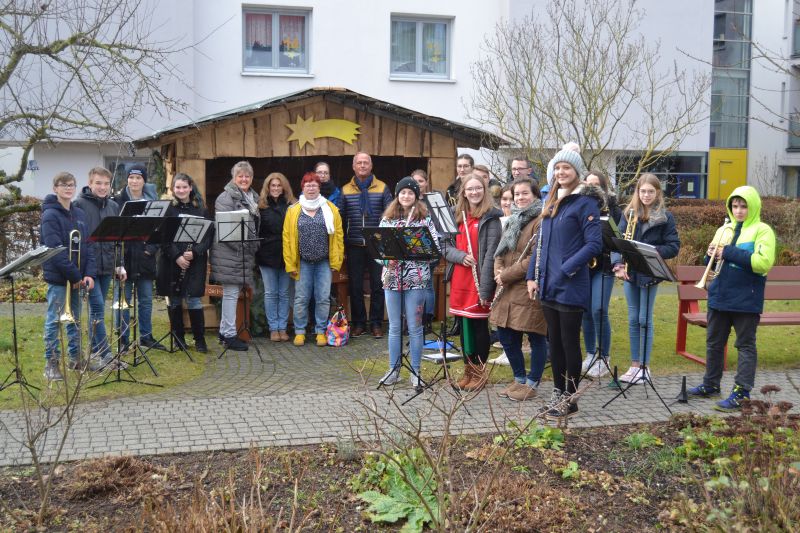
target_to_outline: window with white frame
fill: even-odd
[[[450,78],[450,39],[452,19],[442,19],[411,17],[393,15],[391,19],[391,48],[390,69],[392,77],[429,78]]]
[[[309,28],[310,11],[306,11],[245,7],[243,11],[243,70],[255,72],[264,71],[294,72],[303,73],[308,72]]]

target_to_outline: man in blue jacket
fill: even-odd
[[[46,365],[44,375],[48,381],[63,381],[63,374],[60,367],[59,317],[65,310],[67,287],[70,291],[70,310],[76,321],[80,321],[81,302],[78,291],[82,287],[91,292],[94,286],[95,266],[93,251],[87,244],[88,230],[84,210],[70,204],[76,190],[76,180],[72,174],[63,171],[53,178],[53,194],[46,195],[42,205],[41,234],[42,245],[53,248],[65,245],[67,249],[43,263],[44,278],[48,285],[47,294],[47,308],[44,331]],[[80,370],[80,331],[77,323],[67,322],[66,328],[68,339],[69,369]],[[74,253],[70,256],[68,251],[73,230],[80,231],[80,236],[74,233],[72,245]],[[91,361],[89,370],[96,370],[99,366],[96,361]],[[78,249],[80,253],[80,263],[78,259]]]
[[[387,185],[372,174],[373,165],[370,155],[364,152],[359,152],[354,155],[353,163],[354,177],[342,187],[338,205],[345,233],[345,250],[349,280],[352,329],[350,334],[355,337],[364,334],[367,320],[364,296],[363,284],[367,268],[370,275],[370,300],[369,321],[374,338],[382,338],[383,334],[382,326],[384,313],[384,294],[381,278],[382,266],[369,257],[363,232],[364,227],[378,226],[384,211],[392,200],[392,195]]]

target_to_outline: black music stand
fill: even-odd
[[[115,257],[124,262],[124,257],[119,253],[125,242],[145,242],[163,222],[163,218],[159,217],[129,216],[110,216],[103,219],[94,232],[87,240],[91,242],[113,242],[115,246]],[[162,387],[162,385],[144,382],[134,378],[121,358],[122,350],[120,331],[117,331],[117,348],[114,358],[115,370],[110,371],[102,382],[91,387],[95,387],[117,382],[127,382]],[[120,305],[117,310],[117,328],[122,328],[122,310]],[[142,356],[156,376],[158,375],[144,350]],[[122,292],[121,282],[118,286],[118,291]],[[121,374],[124,371],[128,378],[123,378]],[[110,379],[112,374],[116,374],[116,378]],[[132,321],[128,320],[129,328]],[[122,300],[121,295],[117,301]],[[136,359],[136,352],[133,358]],[[136,312],[134,303],[134,313]]]
[[[21,370],[19,362],[15,304],[15,285],[14,274],[26,269],[37,266],[66,249],[64,246],[52,248],[41,246],[27,253],[0,269],[0,280],[6,279],[11,282],[12,328],[14,366],[12,370],[0,385],[0,392],[16,384],[23,388],[35,399],[35,395],[31,389],[40,391],[40,388],[28,382]]]
[[[158,230],[151,238],[149,242],[158,244],[177,243],[187,244],[191,247],[195,246],[205,238],[211,225],[212,221],[196,216],[165,217],[164,222]],[[194,361],[186,346],[176,341],[174,332],[170,326],[168,332],[155,341],[159,344],[169,336],[169,346],[168,353],[183,352],[192,363]],[[175,266],[174,261],[169,261],[170,269],[169,279],[172,280]],[[184,293],[180,287],[179,294]]]
[[[445,199],[442,193],[438,191],[433,191],[424,195],[424,200],[427,206],[433,222],[441,238],[442,248],[442,255],[446,257],[447,240],[458,233],[458,227],[455,221],[451,208]],[[434,334],[440,347],[441,363],[446,366],[448,362],[448,348],[461,352],[453,343],[449,343],[447,339],[446,314],[444,315],[440,324],[441,328],[441,335]],[[448,267],[446,264],[444,277],[445,289],[445,294],[447,294],[447,288],[448,278],[447,273]],[[447,369],[444,373],[448,374]]]
[[[616,249],[620,252],[631,270],[650,277],[655,280],[676,282],[678,280],[661,257],[654,246],[637,241],[621,239],[615,237],[613,241]],[[633,377],[632,381],[614,397],[603,405],[603,409],[636,384],[636,377],[641,373],[646,395],[648,384],[671,415],[672,412],[655,387],[646,363],[647,357],[647,334],[649,327],[649,314],[646,314],[646,319],[644,327],[644,336],[642,362],[640,369]],[[650,292],[647,291],[646,308],[649,309],[650,299]]]
[[[398,371],[402,368],[406,368],[418,381],[414,394],[400,405],[404,405],[445,377],[437,378],[438,374],[427,383],[408,361],[408,354],[403,351],[403,325],[406,318],[405,314],[404,265],[406,261],[419,261],[430,262],[438,259],[440,255],[433,237],[426,226],[414,226],[412,227],[365,227],[366,242],[370,258],[385,261],[392,260],[400,262],[400,279],[399,290],[401,299],[400,330],[400,359],[390,371]],[[385,386],[381,380],[377,388]]]
[[[247,332],[252,341],[253,336],[250,330],[249,323],[248,286],[246,282],[246,265],[244,249],[246,243],[251,242],[259,242],[261,238],[248,239],[248,234],[249,212],[245,211],[247,218],[242,217],[239,221],[229,221],[219,220],[219,216],[223,212],[217,212],[217,234],[219,242],[238,243],[244,248],[241,257],[241,266],[242,278],[241,291],[243,292],[244,306],[242,324],[236,331],[237,338],[243,332]],[[255,349],[260,361],[263,363],[263,359],[259,347],[253,339],[252,345]],[[217,358],[221,359],[230,348],[226,345]],[[227,213],[239,213],[235,211]]]
[[[616,388],[622,391],[622,386],[618,379],[616,368],[612,370],[607,359],[601,357],[603,338],[604,315],[606,314],[606,310],[603,304],[603,298],[601,298],[599,335],[597,348],[589,365],[580,379],[582,381],[587,375],[589,371],[598,360],[605,366],[612,378],[609,388]],[[601,216],[601,225],[603,245],[603,251],[607,250],[612,252],[616,251],[620,251],[614,243],[614,239],[621,239],[622,235],[619,230],[614,220],[608,216]],[[605,284],[605,275],[603,271],[603,252],[601,252],[599,264],[601,279],[601,295],[604,294]],[[623,390],[623,396],[627,399],[625,395]]]

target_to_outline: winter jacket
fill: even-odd
[[[256,257],[257,265],[278,269],[282,269],[286,266],[283,259],[282,242],[282,236],[285,216],[289,207],[284,196],[280,196],[277,200],[269,195],[268,200],[268,207],[260,209],[260,228],[259,235],[262,239]]]
[[[258,235],[259,217],[257,208],[251,213],[247,228],[245,238],[250,240],[246,242],[217,242],[226,235],[217,234],[211,253],[211,277],[217,283],[224,285],[242,285],[243,282],[252,287],[253,273],[255,265],[255,254],[259,246]],[[215,201],[215,213],[250,209],[244,197],[244,193],[231,180]],[[256,206],[258,201],[258,196],[252,188],[247,193]]]
[[[402,279],[402,290],[426,289],[432,275],[432,263],[428,261],[398,261],[390,260],[384,264],[381,277],[384,289],[399,291]],[[409,227],[428,227],[437,250],[440,250],[439,237],[431,218],[427,216],[421,220],[415,220],[406,225],[405,219],[381,219],[380,227],[392,227],[396,228]]]
[[[735,189],[727,199],[726,206],[730,222],[718,229],[712,242],[716,242],[726,227],[733,236],[731,244],[724,247],[722,255],[723,261],[720,273],[709,285],[708,294],[708,307],[721,311],[752,313],[762,313],[767,274],[774,264],[776,246],[775,235],[771,227],[760,221],[761,200],[755,188],[748,186],[743,186]],[[733,197],[740,197],[747,202],[747,216],[743,222],[736,222],[731,209]]]
[[[363,226],[371,227],[378,226],[383,213],[394,198],[389,187],[375,176],[371,175],[372,182],[367,191],[371,215],[365,215],[361,208],[361,191],[357,184],[357,180],[355,176],[346,184],[342,188],[337,206],[340,213],[344,229],[344,240],[349,245],[365,246],[365,240],[363,234]]]
[[[120,210],[119,205],[109,197],[101,198],[93,194],[89,186],[84,186],[79,196],[73,203],[84,211],[87,223],[88,238],[97,228],[103,219],[109,216],[117,216]],[[89,246],[93,251],[98,276],[113,275],[115,266],[114,259],[116,245],[112,242],[90,242]]]
[[[526,276],[526,280],[534,280],[537,261],[539,265],[539,299],[544,302],[553,302],[568,306],[581,307],[589,312],[591,296],[588,262],[602,250],[599,202],[604,201],[602,190],[594,186],[580,185],[569,195],[561,199],[555,216],[542,218],[541,243],[533,251]],[[539,250],[542,256],[536,255]]]
[[[671,213],[665,210],[660,212],[651,212],[648,223],[638,220],[633,237],[634,240],[655,246],[656,250],[663,259],[669,259],[676,256],[680,248],[680,241],[675,222]],[[639,287],[647,287],[661,282],[646,275],[638,273],[629,268],[628,275],[632,284]],[[620,253],[612,252],[611,259],[613,265],[622,264],[624,260]],[[619,226],[620,233],[624,234],[627,227],[627,217],[623,216]]]
[[[494,278],[494,253],[501,238],[502,230],[500,218],[503,214],[498,208],[491,208],[480,220],[478,228],[478,250],[479,296],[481,300],[491,301],[495,293],[496,285]],[[447,246],[445,252],[445,257],[448,262],[461,265],[468,252],[453,246]]]
[[[523,227],[515,248],[494,259],[494,275],[501,271],[501,278],[503,290],[499,298],[493,303],[490,319],[491,323],[499,327],[509,328],[521,332],[530,332],[547,335],[547,327],[539,300],[531,300],[527,291],[526,275],[532,252],[536,245],[535,239],[525,252],[524,258],[517,262],[525,249],[532,236],[539,228],[536,218]]]
[[[283,251],[283,259],[287,273],[293,273],[293,279],[299,279],[300,261],[300,255],[298,223],[302,208],[300,204],[296,203],[288,208],[284,222],[282,235]],[[342,220],[338,210],[329,200],[327,205],[332,209],[334,225],[334,233],[329,235],[329,264],[331,269],[335,271],[340,270],[343,260],[344,250],[342,224]]]
[[[157,258],[157,254],[159,250],[159,245],[154,243],[132,242],[125,242],[125,267],[129,279],[134,281],[138,279],[148,279],[152,280],[156,278]],[[154,185],[146,182],[143,189],[143,199],[150,201],[158,199]],[[125,203],[132,200],[127,186],[119,194],[115,200],[121,210]]]
[[[192,250],[194,257],[181,282],[179,287],[175,287],[181,275],[182,270],[175,262],[188,248],[191,243],[163,243],[159,254],[158,273],[156,281],[158,295],[174,297],[203,297],[205,293],[208,254],[214,235],[214,228],[213,223],[200,243],[192,244]],[[181,215],[192,215],[208,219],[208,211],[204,208],[195,206],[190,203],[174,202],[166,212],[166,217],[177,217]]]
[[[84,211],[73,203],[68,211],[60,204],[55,194],[48,194],[42,204],[42,212],[40,232],[41,244],[53,248],[64,245],[65,250],[47,261],[43,265],[44,278],[47,283],[55,285],[65,285],[68,281],[73,284],[87,277],[96,278],[96,268],[93,251],[87,240],[89,233]],[[77,252],[68,257],[70,231],[77,230],[81,233],[80,250],[80,269],[78,265],[78,256]]]

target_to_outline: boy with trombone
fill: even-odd
[[[93,252],[87,245],[88,230],[84,211],[70,203],[76,191],[76,181],[74,175],[63,171],[53,178],[53,194],[46,195],[42,205],[41,234],[42,244],[51,248],[63,246],[67,249],[45,262],[43,266],[44,278],[48,284],[47,295],[47,308],[44,331],[46,365],[44,375],[48,381],[64,380],[60,365],[59,325],[65,322],[68,339],[69,369],[80,370],[81,345],[79,323],[81,302],[80,291],[92,291],[94,286],[95,266]]]
[[[726,208],[730,221],[718,229],[708,249],[706,257],[708,267],[703,278],[708,292],[706,369],[702,384],[688,390],[689,395],[697,397],[715,397],[720,395],[720,384],[723,372],[723,354],[732,326],[735,331],[738,354],[737,371],[732,392],[727,399],[717,402],[715,409],[724,412],[736,411],[741,408],[741,402],[748,398],[754,382],[757,361],[756,332],[763,306],[767,274],[774,264],[775,256],[775,236],[772,228],[760,220],[761,200],[756,189],[750,186],[743,186],[735,189],[727,199]]]

